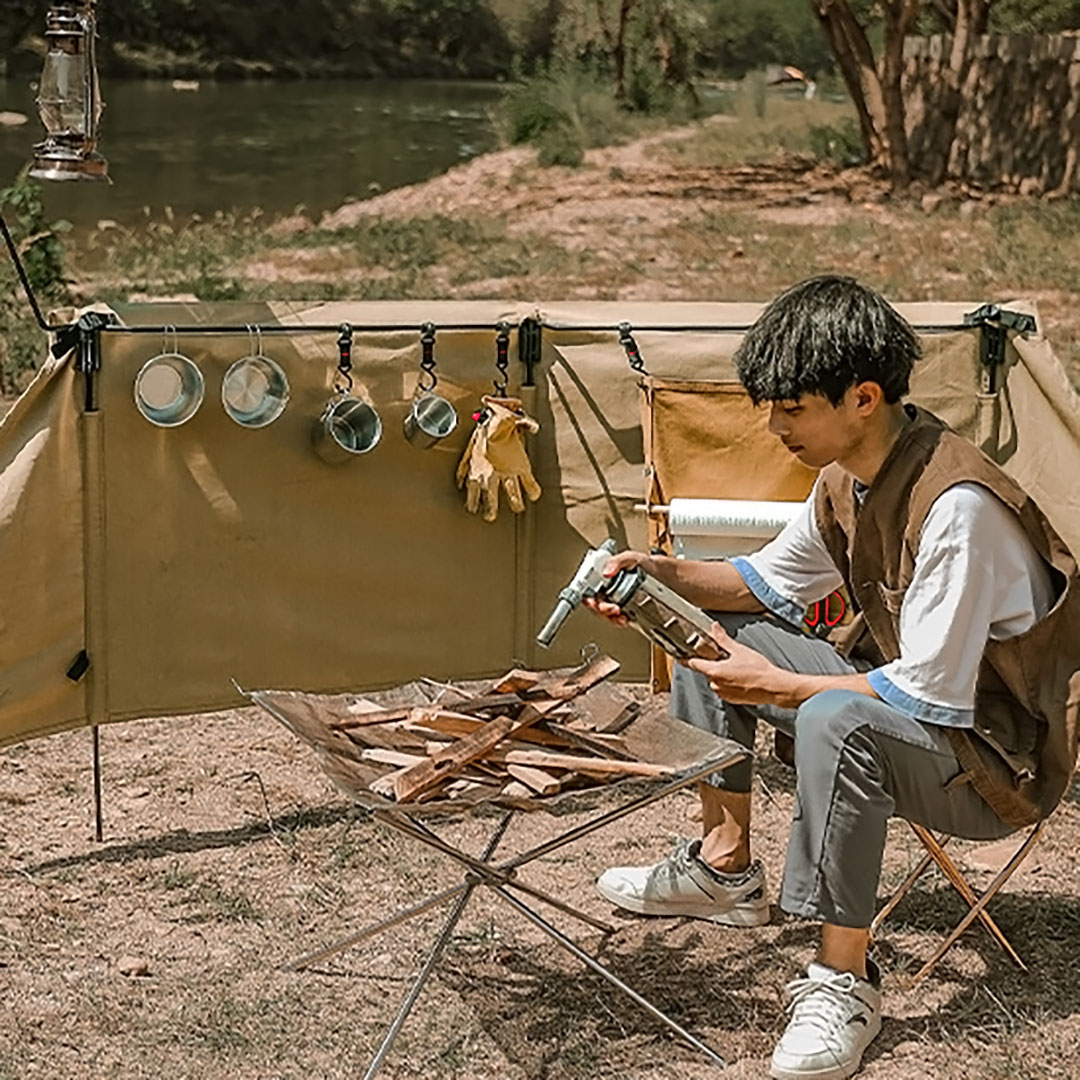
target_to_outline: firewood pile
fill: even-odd
[[[364,699],[331,698],[281,691],[257,691],[249,695],[317,752],[324,771],[344,793],[380,804],[440,805],[489,801],[522,806],[564,792],[634,777],[664,777],[676,772],[672,765],[646,761],[630,750],[622,732],[637,720],[642,706],[613,687],[598,686],[618,670],[618,661],[599,655],[574,671],[558,673],[515,669],[471,694],[454,687],[452,699],[443,694],[438,701],[385,707]],[[601,708],[595,706],[597,689],[617,691],[601,696]],[[589,694],[591,707],[581,707]]]

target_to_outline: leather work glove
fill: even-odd
[[[482,400],[485,410],[475,428],[457,469],[457,485],[466,488],[466,509],[473,514],[482,510],[485,521],[493,521],[497,516],[500,486],[504,489],[512,511],[520,514],[525,508],[522,492],[533,502],[540,497],[541,489],[534,477],[524,445],[524,432],[535,434],[539,429],[539,423],[524,413],[521,400],[515,398],[484,396]]]

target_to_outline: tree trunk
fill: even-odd
[[[614,73],[616,99],[621,102],[625,101],[627,93],[626,81],[627,71],[627,39],[631,15],[641,0],[620,0],[616,27],[613,28],[608,18],[605,0],[596,0],[596,9],[601,30],[612,58]]]
[[[814,9],[823,29],[857,111],[868,162],[874,170],[887,173],[891,171],[889,156],[885,103],[872,49],[864,31],[854,16],[846,0],[814,0]]]
[[[920,0],[886,0],[883,6],[885,24],[881,66],[881,87],[884,106],[890,182],[894,190],[903,190],[911,181],[911,169],[908,152],[905,105],[902,86],[904,38],[913,26],[920,7]],[[962,6],[965,0],[959,0]]]

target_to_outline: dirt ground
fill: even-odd
[[[115,725],[101,730],[104,841],[94,842],[90,733],[82,730],[0,751],[0,976],[5,1002],[0,1034],[0,1079],[9,1080],[84,1078],[349,1078],[361,1075],[441,923],[442,911],[420,917],[299,973],[284,966],[461,879],[454,863],[381,826],[333,789],[304,745],[258,709]],[[610,937],[547,909],[552,921],[731,1063],[723,1075],[490,894],[478,892],[379,1076],[401,1080],[676,1080],[761,1078],[784,1020],[783,987],[812,956],[815,928],[774,910],[769,927],[739,931],[691,921],[617,915],[593,890],[592,881],[607,865],[653,861],[678,833],[695,831],[692,794],[679,793],[528,867],[522,877],[615,926]],[[1080,789],[1074,787],[1026,868],[993,904],[993,914],[1030,968],[1018,971],[982,929],[971,929],[926,981],[912,990],[905,982],[964,909],[940,878],[930,875],[887,923],[876,950],[885,975],[886,1021],[861,1073],[869,1080],[983,1080],[1080,1077],[1080,984],[1074,968],[1080,948]],[[777,886],[792,801],[791,777],[761,743],[755,801],[757,850]],[[518,852],[597,813],[595,808],[515,816],[499,854]],[[452,842],[479,853],[497,820],[488,810],[432,823]],[[919,853],[903,823],[893,825],[880,895],[884,898]],[[990,876],[970,861],[987,847],[959,844],[978,883]],[[601,809],[628,796],[609,788],[599,796]]]

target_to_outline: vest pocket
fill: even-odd
[[[1010,693],[977,692],[975,704],[975,732],[980,739],[994,750],[1010,770],[1019,784],[1034,779],[1039,732],[1043,723],[1020,705]]]

